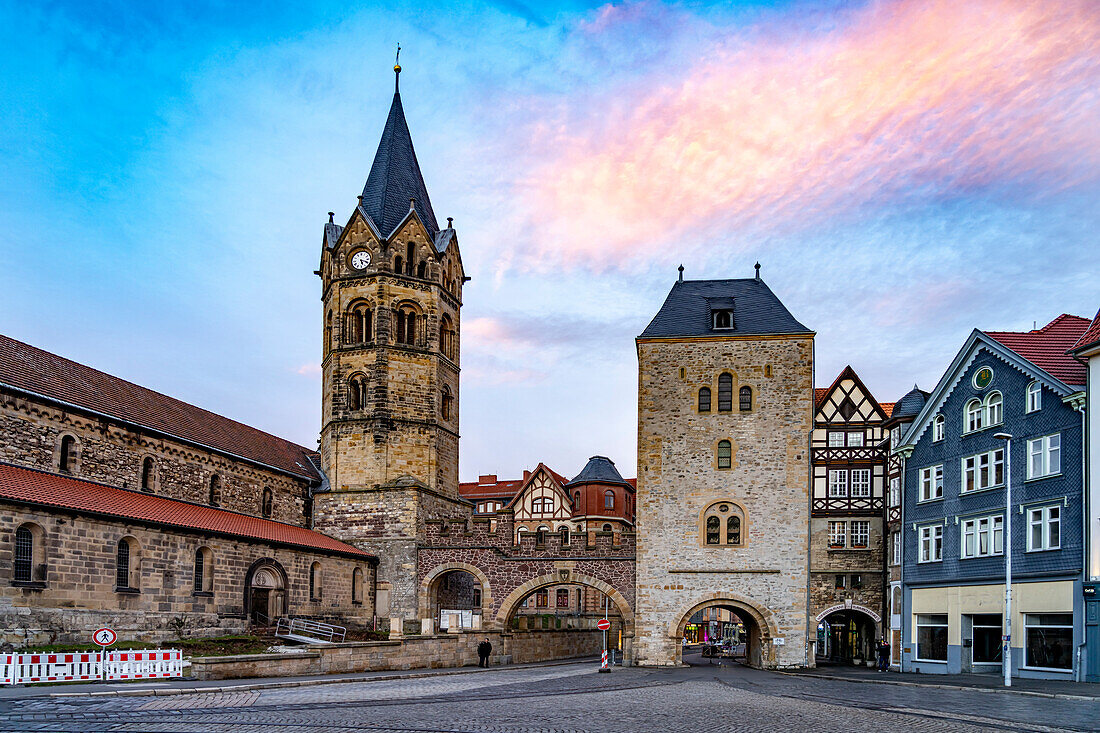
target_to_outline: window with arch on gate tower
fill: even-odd
[[[743,516],[742,511],[735,503],[723,501],[713,504],[705,510],[703,517],[702,536],[703,544],[710,546],[742,546]]]
[[[732,411],[732,396],[733,390],[732,381],[733,383],[732,375],[728,373],[723,373],[719,375],[718,384],[718,412],[728,412]]]
[[[717,446],[717,468],[722,469],[727,469],[731,467],[732,453],[731,441],[727,440],[720,440]]]

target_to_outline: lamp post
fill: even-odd
[[[1011,645],[1012,611],[1011,603],[1012,593],[1012,579],[1011,556],[1012,541],[1011,528],[1012,507],[1011,494],[1011,453],[1012,435],[1002,432],[994,435],[995,438],[1006,442],[1005,455],[1005,499],[1006,503],[1004,529],[1005,583],[1005,606],[1004,633],[1002,655],[1002,663],[1005,687],[1010,687],[1012,674]]]

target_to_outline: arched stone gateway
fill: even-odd
[[[835,605],[825,609],[816,616],[816,657],[844,664],[861,664],[873,661],[876,655],[875,645],[880,635],[881,617],[869,608],[854,604],[849,603]]]
[[[501,602],[495,619],[498,627],[505,628],[521,602],[530,595],[545,587],[567,584],[586,586],[599,591],[609,598],[622,618],[624,635],[633,635],[634,627],[633,609],[625,597],[614,587],[605,582],[593,577],[565,570],[532,578],[516,588]]]
[[[439,599],[440,585],[446,578],[461,574],[470,575],[477,586],[477,594],[479,602],[467,604],[479,611],[482,619],[488,619],[493,605],[492,587],[489,579],[483,571],[475,565],[463,562],[452,562],[439,565],[428,571],[421,581],[418,594],[420,618],[437,620],[438,615],[443,606]]]
[[[274,559],[264,558],[253,563],[245,575],[244,584],[244,604],[245,614],[250,622],[262,625],[268,625],[275,619],[287,614],[288,610],[286,600],[287,576],[282,566]]]
[[[683,607],[675,618],[679,619],[674,626],[670,624],[668,637],[675,642],[677,652],[676,659],[678,663],[682,661],[680,643],[684,637],[687,624],[696,613],[707,608],[727,608],[735,612],[746,626],[746,657],[749,664],[755,667],[766,667],[774,665],[776,655],[773,642],[778,636],[778,630],[771,612],[748,599],[730,593],[714,593],[699,599],[691,605]]]

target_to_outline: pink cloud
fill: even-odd
[[[321,367],[320,363],[306,363],[295,369],[296,373],[303,376],[312,377],[318,377],[321,373]]]
[[[733,40],[706,41],[688,68],[661,71],[627,89],[570,98],[559,119],[544,120],[523,142],[531,155],[517,186],[531,235],[502,257],[522,267],[538,269],[580,265],[601,271],[662,254],[672,243],[680,254],[717,241],[727,252],[744,230],[800,227],[865,209],[1008,189],[1032,196],[1095,180],[1100,161],[1100,117],[1095,89],[1100,82],[1100,7],[1088,0],[1048,3],[989,0],[924,2],[901,0],[877,3],[830,19],[827,31],[795,27],[791,18],[775,17],[751,28],[706,36]],[[617,22],[636,29],[638,12],[608,6],[580,30],[615,35]],[[545,109],[563,108],[550,99]]]

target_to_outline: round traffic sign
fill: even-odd
[[[606,631],[610,629],[611,625],[610,621],[607,619],[600,619],[597,623],[597,628],[602,631]]]
[[[117,634],[110,628],[103,627],[96,630],[93,634],[93,641],[98,645],[106,647],[115,643],[117,639]]]

